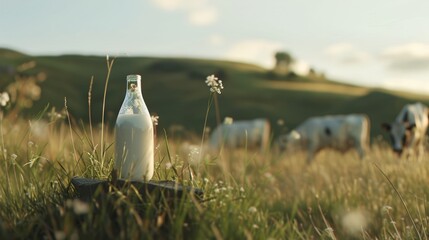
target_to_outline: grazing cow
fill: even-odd
[[[366,115],[360,114],[351,114],[349,115],[337,115],[317,117],[313,117],[308,119],[288,134],[280,136],[278,140],[278,143],[281,150],[286,150],[301,149],[307,151],[307,163],[310,163],[313,159],[316,153],[325,148],[331,148],[339,151],[343,153],[353,148],[356,149],[361,159],[363,159],[369,146],[369,134],[370,124],[369,119]]]
[[[262,151],[267,149],[269,143],[270,131],[270,126],[269,122],[265,119],[256,119],[252,120],[248,120],[234,121],[233,123],[229,124],[224,123],[215,128],[210,137],[209,144],[212,149],[218,149],[222,147],[229,148],[238,148],[243,147],[254,148],[258,148]]]
[[[429,117],[429,112],[427,107],[421,103],[417,103],[405,105],[392,123],[383,123],[382,127],[390,133],[391,144],[394,152],[401,156],[405,149],[408,156],[413,153],[416,148],[417,150],[418,157],[421,157],[424,151],[424,143],[425,137],[429,122],[428,115]]]

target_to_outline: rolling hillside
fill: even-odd
[[[143,95],[150,111],[160,116],[159,129],[168,129],[173,125],[182,125],[187,129],[198,133],[202,130],[209,92],[204,82],[207,75],[214,74],[223,80],[225,88],[219,98],[219,102],[221,117],[230,116],[236,119],[243,119],[265,117],[271,121],[274,134],[278,134],[294,127],[310,116],[359,112],[368,114],[372,122],[372,136],[378,135],[381,131],[379,127],[381,122],[391,120],[405,103],[419,101],[429,104],[429,97],[380,89],[372,89],[329,81],[312,81],[304,77],[294,76],[279,78],[273,78],[269,70],[253,65],[234,62],[196,59],[137,57],[121,57],[115,59],[108,87],[106,116],[111,125],[114,121],[125,94],[125,75],[134,73],[142,75]],[[94,76],[92,98],[93,120],[97,122],[101,119],[102,100],[107,69],[105,56],[64,55],[60,56],[31,56],[7,49],[0,49],[0,69],[13,69],[25,62],[36,61],[36,67],[30,71],[45,72],[47,79],[41,84],[42,90],[41,99],[28,111],[29,116],[36,114],[48,104],[59,109],[63,108],[66,96],[69,111],[76,120],[88,121],[88,93],[91,77]],[[14,73],[0,70],[0,93],[14,78]],[[210,112],[208,125],[213,127],[216,123],[214,107]],[[285,126],[277,126],[277,119],[284,119]]]

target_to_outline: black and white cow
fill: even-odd
[[[417,102],[417,103],[405,105],[399,113],[396,118],[392,123],[383,123],[382,127],[389,132],[393,151],[400,155],[405,151],[408,156],[417,150],[418,157],[421,157],[424,152],[424,147],[425,137],[429,122],[429,112],[427,107],[421,103]]]
[[[288,134],[279,137],[278,142],[281,150],[288,150],[301,149],[307,151],[307,162],[310,163],[313,159],[316,153],[323,149],[328,148],[334,149],[343,153],[351,149],[356,149],[361,159],[364,158],[367,150],[369,147],[369,138],[370,122],[368,116],[361,114],[351,114],[349,115],[333,115],[317,117],[312,117],[308,119]]]

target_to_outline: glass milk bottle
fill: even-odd
[[[115,164],[114,168],[118,171],[118,177],[123,179],[132,180],[141,180],[148,181],[152,178],[154,170],[154,132],[152,120],[146,105],[143,99],[141,89],[141,75],[127,75],[127,88],[125,98],[120,109],[116,122],[115,129]]]

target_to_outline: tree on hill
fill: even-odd
[[[317,71],[315,68],[311,67],[308,72],[307,77],[311,79],[311,80],[315,80],[320,81],[326,80],[325,74],[322,72]]]
[[[289,53],[282,51],[278,52],[276,52],[275,57],[276,63],[274,69],[275,72],[281,74],[288,74],[290,71],[291,64],[294,62],[294,59]]]

